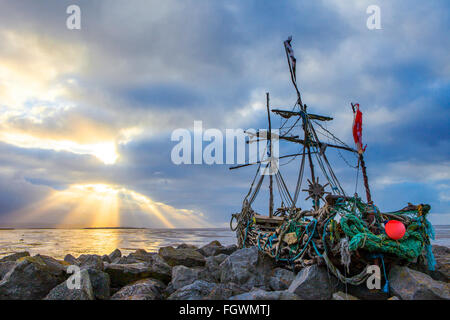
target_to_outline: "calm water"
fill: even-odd
[[[0,257],[19,251],[29,251],[31,255],[39,253],[61,259],[68,253],[78,256],[84,253],[95,254],[108,254],[118,247],[124,253],[128,253],[140,248],[153,252],[157,251],[159,247],[187,243],[199,246],[206,244],[213,240],[219,240],[223,245],[236,244],[235,234],[228,229],[16,229],[14,230],[0,230]],[[436,239],[433,243],[450,247],[450,226],[435,226]]]
[[[102,255],[107,254],[118,248],[124,253],[129,253],[141,248],[151,252],[157,251],[159,247],[187,243],[199,246],[206,244],[214,240],[218,240],[224,245],[236,244],[235,233],[227,229],[15,229],[13,230],[0,230],[0,257],[19,251],[29,251],[32,255],[37,253],[61,259],[68,253],[77,256],[85,253]]]

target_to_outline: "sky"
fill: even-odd
[[[266,92],[270,92],[271,108],[291,109],[297,97],[290,80],[283,43],[290,34],[297,61],[297,77],[303,100],[310,112],[334,117],[326,127],[349,145],[353,145],[351,133],[352,119],[351,102],[359,102],[363,115],[363,141],[368,145],[365,155],[373,201],[383,211],[394,211],[412,203],[431,204],[431,221],[436,224],[450,224],[450,137],[448,128],[450,112],[450,4],[446,1],[377,1],[373,0],[267,1],[209,1],[203,0],[129,1],[0,1],[0,227],[97,227],[118,226],[163,228],[226,227],[232,214],[239,211],[255,172],[255,165],[231,172],[226,164],[175,165],[171,159],[171,150],[178,143],[171,140],[171,133],[178,128],[192,129],[195,121],[202,121],[204,128],[230,129],[267,128]],[[356,184],[355,156],[330,151],[330,158],[336,174],[350,195],[357,191],[364,199],[364,191],[360,175]],[[81,30],[69,30],[66,25],[68,5],[77,4],[81,10]],[[290,189],[294,188],[300,159],[296,159],[280,167]],[[380,6],[381,29],[367,29],[368,5]],[[267,212],[267,191],[253,205],[263,214]],[[280,154],[298,151],[300,147],[280,144]],[[300,197],[299,205],[305,209],[312,204]],[[273,127],[279,126],[280,120],[272,116]]]

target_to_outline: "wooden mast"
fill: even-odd
[[[274,207],[273,198],[273,183],[272,170],[273,170],[272,166],[272,162],[270,162],[269,167],[269,190],[270,194],[269,203],[269,217],[272,218],[273,214],[273,205]],[[268,123],[268,132],[269,152],[270,159],[271,161],[272,153],[272,149],[271,128],[271,119],[270,115],[269,98],[269,94],[267,91],[266,96],[267,105]]]

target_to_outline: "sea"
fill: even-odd
[[[0,258],[13,253],[27,250],[31,255],[38,254],[51,256],[58,259],[63,259],[66,254],[71,254],[76,257],[82,254],[97,254],[101,255],[108,254],[118,248],[125,254],[133,252],[137,249],[144,249],[149,252],[157,252],[160,247],[169,246],[175,246],[185,243],[201,246],[217,239],[221,244],[226,245],[236,244],[235,233],[226,228],[192,229],[144,229],[122,228],[104,229],[0,229]],[[434,225],[436,236],[431,243],[450,247],[450,225]]]

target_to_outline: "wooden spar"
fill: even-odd
[[[257,161],[252,163],[244,164],[228,168],[231,170],[240,168],[257,164],[264,162],[262,161]],[[278,159],[281,159],[289,157],[294,157],[302,155],[304,155],[307,153],[299,153],[295,154],[292,154],[279,157]],[[313,151],[312,153],[314,153]]]
[[[364,181],[364,185],[366,190],[366,194],[367,202],[368,204],[372,204],[371,194],[370,191],[366,169],[364,158],[362,153],[359,154],[359,159],[361,166]]]
[[[279,115],[284,118],[289,118],[293,116],[301,116],[301,114],[300,112],[290,111],[286,110],[272,109],[272,113],[273,112]],[[309,114],[309,112],[307,115],[310,119],[324,121],[330,121],[334,119],[331,117],[313,114]]]
[[[305,144],[305,142],[303,139],[299,139],[298,136],[280,136],[273,134],[275,136],[279,139],[297,143],[301,144]],[[319,146],[320,148],[324,146],[329,147],[336,148],[352,152],[359,153],[354,149],[349,147],[336,145],[332,144],[328,144],[320,141]],[[310,145],[315,146],[316,146],[316,142],[310,142]],[[252,142],[257,142],[265,139],[263,138],[264,139],[251,141]],[[258,132],[253,136],[260,137]],[[248,144],[249,142],[250,141],[245,142]]]
[[[273,178],[272,173],[271,175],[273,169],[272,167],[272,163],[270,163],[269,170],[269,189],[270,193],[269,206],[269,217],[272,218],[273,214]],[[267,137],[269,144],[269,150],[270,160],[272,156],[272,149],[271,128],[271,120],[270,116],[269,99],[269,94],[267,91],[266,95],[267,103],[268,126],[268,137]]]
[[[307,124],[307,120],[303,117],[302,118],[303,122],[304,140],[304,144],[306,147],[308,151],[307,152],[311,174],[311,181],[313,181],[309,183],[315,183],[315,178],[314,167],[311,155],[310,146],[311,143]],[[316,200],[315,197],[313,202],[314,204],[314,209],[316,210],[318,209],[318,205],[315,200]],[[306,105],[303,106],[305,107],[301,110],[305,113],[306,113]],[[319,145],[320,147],[320,142]]]
[[[321,148],[323,146],[341,149],[357,153],[357,151],[356,150],[349,147],[336,145],[320,142],[319,144],[319,148]],[[286,137],[280,136],[279,139],[285,140],[297,143],[304,144],[305,144],[305,140],[300,139],[291,137]],[[317,144],[314,142],[308,142],[313,146]]]

